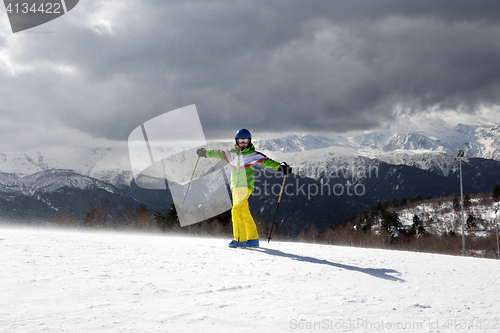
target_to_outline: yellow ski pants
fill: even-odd
[[[233,230],[234,240],[238,242],[243,242],[249,240],[259,239],[257,228],[249,209],[248,199],[252,192],[252,190],[245,187],[234,187],[232,191],[233,206],[231,211],[232,215]]]

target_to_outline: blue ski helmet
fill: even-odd
[[[250,131],[244,128],[238,130],[235,135],[235,139],[240,138],[252,138]]]
[[[251,136],[252,138],[250,131],[244,128],[242,128],[236,132],[235,137],[236,144],[238,144],[237,141],[238,138],[249,138],[251,143]]]

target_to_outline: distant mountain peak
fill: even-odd
[[[397,134],[390,137],[381,148],[384,152],[392,151],[400,149],[405,150],[420,150],[441,151],[445,151],[451,147],[447,144],[440,141],[441,140],[434,139],[420,133],[414,132],[413,133]]]
[[[335,140],[325,136],[292,134],[284,138],[267,140],[260,140],[255,142],[256,148],[260,150],[276,151],[285,152],[296,152],[314,150],[332,146],[336,144]]]
[[[386,163],[416,165],[423,169],[434,168],[447,169],[459,150],[464,150],[467,157],[500,160],[500,126],[476,126],[460,124],[451,129],[443,128],[439,131],[428,133],[422,131],[394,134],[383,132],[375,132],[352,136],[299,134],[295,133],[279,139],[259,140],[254,141],[256,148],[279,161],[299,164],[312,161],[319,163],[338,163],[342,157],[342,163],[358,158],[382,160]],[[107,182],[118,187],[122,185],[128,186],[133,179],[127,147],[113,147],[111,148],[98,148],[83,150],[58,150],[42,152],[16,153],[0,153],[0,172],[24,175],[32,175],[36,173],[53,169],[66,169]],[[194,165],[196,158],[193,154],[191,162],[190,156],[185,156],[179,163],[188,161]]]
[[[375,132],[352,136],[322,136],[293,134],[284,138],[278,139],[257,141],[256,146],[262,150],[281,152],[299,152],[326,148],[334,146],[347,147],[358,151],[360,155],[365,155],[368,148],[370,156],[396,151],[416,151],[442,152],[454,155],[460,150],[464,150],[467,157],[473,157],[500,160],[500,126],[488,126],[460,124],[451,129],[446,129],[430,134],[422,131],[394,134],[382,132]]]

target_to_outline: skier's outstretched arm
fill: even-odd
[[[285,175],[291,174],[292,173],[292,169],[286,162],[282,162],[280,163],[269,158],[268,158],[261,162],[263,166],[274,169],[275,170],[281,172]]]
[[[221,150],[208,150],[208,151],[204,148],[199,148],[196,152],[199,157],[207,158],[216,158],[225,162],[228,162],[227,156],[227,153]]]

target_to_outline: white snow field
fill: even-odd
[[[464,331],[495,332],[500,331],[500,264],[498,260],[284,242],[262,241],[260,249],[231,249],[227,247],[230,239],[198,238],[150,234],[128,234],[120,232],[99,232],[56,230],[47,228],[25,228],[2,226],[0,232],[0,332],[313,332],[317,331],[344,332],[460,332]]]

